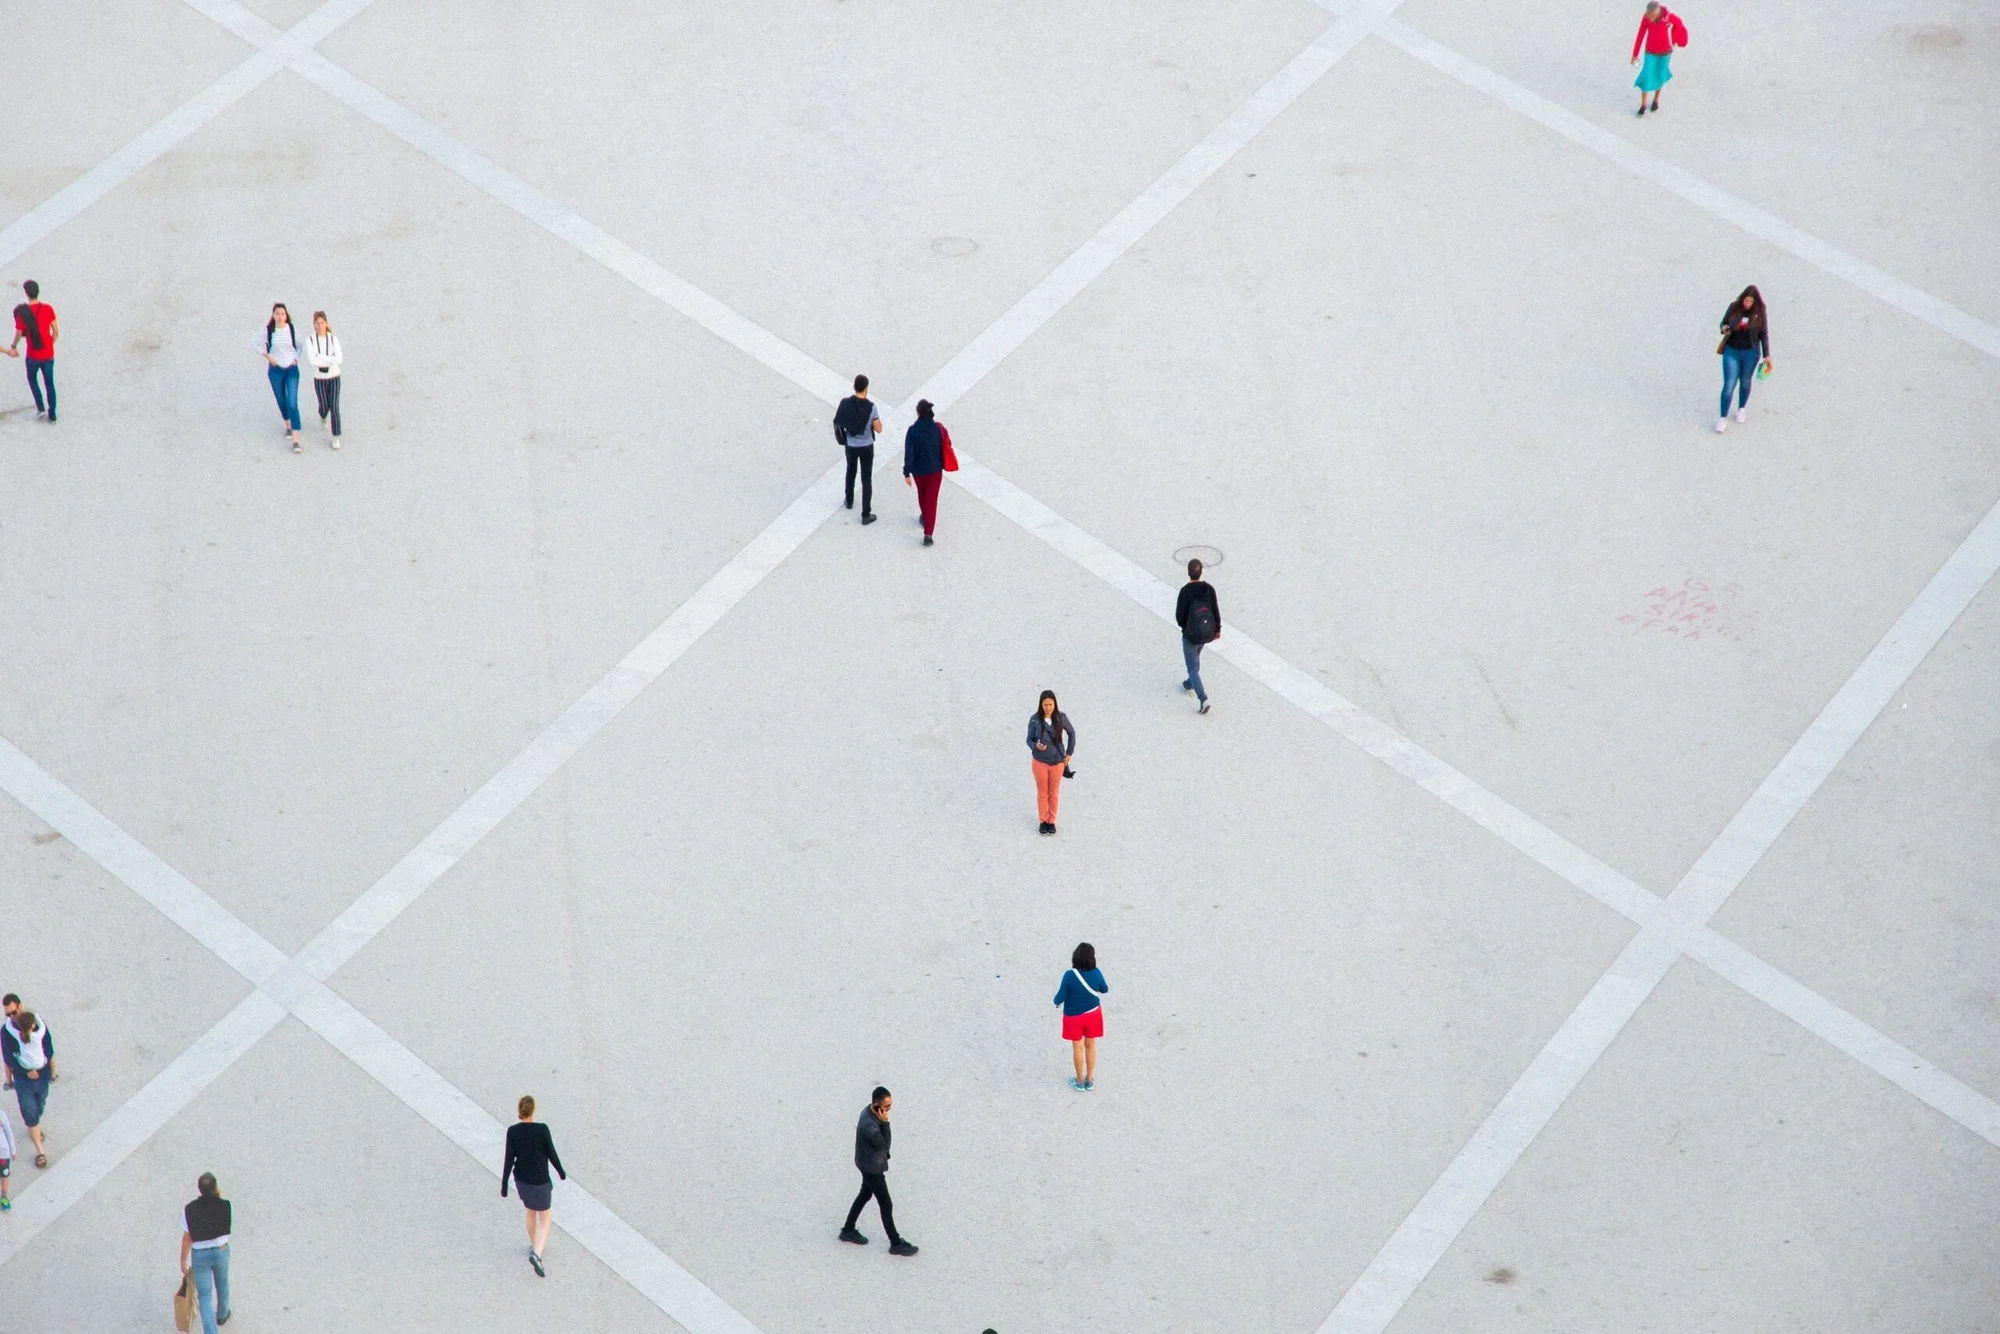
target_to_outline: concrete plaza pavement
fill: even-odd
[[[1259,95],[1337,16],[1312,3],[925,6],[900,0],[682,6],[350,4],[316,52],[385,98],[372,119],[309,62],[275,70],[45,234],[13,245],[56,196],[253,55],[242,35],[312,21],[312,0],[123,0],[18,16],[47,80],[0,161],[0,280],[39,279],[61,314],[61,424],[36,423],[14,368],[0,384],[0,736],[22,756],[0,810],[0,983],[48,1015],[60,1047],[48,1178],[18,1161],[0,1239],[9,1318],[30,1329],[151,1330],[167,1319],[178,1207],[211,1169],[238,1206],[236,1329],[570,1329],[1311,1331],[1386,1270],[1379,1256],[1633,937],[1633,921],[1470,818],[1485,793],[1648,893],[1673,891],[1935,575],[1970,561],[2000,488],[1995,355],[1856,280],[1870,264],[1982,321],[2000,321],[1994,116],[1980,109],[1992,12],[1953,0],[1903,0],[1828,27],[1811,8],[1686,14],[1694,35],[1657,119],[1630,116],[1631,12],[1410,0],[1393,20],[1857,260],[1843,266],[1764,239],[1373,36],[1361,36],[1073,295],[1050,303],[942,412],[965,454],[1075,527],[1028,530],[963,487],[945,488],[939,546],[924,550],[897,467],[904,406],[948,362]],[[1388,1313],[1393,1330],[1992,1330],[2000,1327],[1994,951],[1997,595],[1988,586],[1942,634],[1714,917],[1717,932],[1967,1087],[1941,1110],[1692,959],[1679,960]],[[553,734],[660,624],[716,597],[727,596],[659,669],[323,981],[380,1033],[337,1048],[306,1006],[194,1082],[182,1062],[260,987],[155,908],[164,867],[288,958]],[[1226,624],[1466,776],[1448,803],[1320,724],[1266,668],[1210,656],[1208,717],[1183,698],[1174,629],[1144,604],[1187,546],[1213,547]],[[641,1249],[557,1234],[541,1281],[470,1129],[351,1057],[407,1055],[494,1119],[533,1091],[573,1174]],[[330,312],[346,348],[346,444],[293,456],[279,433],[255,347],[271,300]],[[877,1081],[897,1091],[894,1192],[915,1261],[837,1245],[855,1115]],[[861,370],[886,408],[874,527],[821,508],[832,449],[822,381]],[[750,352],[518,206],[537,191],[796,350]],[[1718,437],[1713,321],[1747,281],[1771,301],[1776,372]],[[1076,940],[1093,940],[1112,984],[1098,1090],[1075,1094],[1050,997]],[[1021,729],[1041,688],[1056,688],[1082,739],[1057,838],[1037,839]],[[36,807],[56,784],[160,860],[151,872]],[[474,180],[384,126],[385,104],[429,123],[494,168]],[[642,1252],[670,1258],[721,1305],[690,1305]],[[164,1086],[187,1101],[100,1157]]]

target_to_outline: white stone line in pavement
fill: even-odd
[[[233,0],[184,0],[192,6],[486,194],[629,281],[723,341],[818,397],[834,403],[846,392],[844,379],[805,353],[576,214],[537,189],[291,36],[284,34]]]
[[[928,398],[941,407],[955,402],[1058,313],[1333,67],[1369,31],[1366,21],[1352,16],[1339,19],[1255,92],[1238,110],[1201,140],[1142,193],[938,371],[910,399]]]
[[[1377,36],[1416,59],[1490,97],[1573,142],[1680,197],[1699,208],[1990,355],[2000,357],[2000,329],[1840,249],[1492,71],[1364,2],[1315,0],[1323,9],[1363,20]]]
[[[9,264],[51,233],[158,158],[264,82],[283,65],[275,54],[260,49],[69,185],[0,230],[0,265]],[[273,33],[276,41],[290,44],[288,49],[318,42],[367,7],[373,0],[330,0],[285,34]]]
[[[1997,504],[1964,540],[1657,910],[1653,926],[1628,945],[1347,1292],[1319,1334],[1373,1334],[1388,1326],[1539,1133],[1681,955],[1675,942],[1702,930],[2000,566],[2000,511]],[[1825,1023],[1833,1007],[1789,979],[1772,989],[1780,973],[1718,936],[1689,954],[1721,964],[1718,972],[1804,1024]],[[1990,1103],[1953,1081],[1942,1087],[1919,1070],[1897,1083],[1923,1085],[1949,1103],[1968,1104],[1974,1119],[1962,1123],[1991,1140],[2000,1123]],[[1871,1031],[1844,1035],[1853,1046],[1887,1043],[1875,1060],[1896,1060],[1903,1049]],[[1927,1096],[1925,1100],[1950,1115],[1949,1107]]]
[[[204,892],[194,886],[10,744],[0,740],[0,786],[206,947],[258,985],[246,998],[18,1197],[15,1214],[0,1220],[0,1265],[87,1193],[290,1013],[343,1054],[497,1177],[505,1128],[447,1080]],[[577,1184],[565,1183],[562,1229],[692,1334],[756,1334],[755,1327]]]
[[[615,666],[311,942],[296,960],[308,974],[324,980],[353,956],[524,801],[840,508],[844,466],[838,462]]]
[[[261,991],[254,990],[219,1022],[74,1146],[61,1155],[31,1185],[19,1188],[12,1213],[0,1216],[0,1267],[9,1261],[153,1135],[285,1017],[286,1009]],[[14,1176],[15,1185],[22,1186],[23,1176]]]

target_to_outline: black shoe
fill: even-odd
[[[538,1276],[545,1277],[546,1275],[542,1259],[539,1255],[531,1251],[529,1258],[530,1264]]]
[[[1052,836],[1057,833],[1057,825],[1052,822],[1048,824],[1047,833]]]
[[[923,540],[923,545],[927,547],[934,545],[934,538],[930,535],[926,535]]]
[[[913,1256],[919,1253],[919,1248],[905,1239],[897,1238],[893,1242],[889,1249],[890,1254],[898,1256]]]
[[[1052,831],[1052,827],[1048,822],[1044,821],[1038,823],[1038,832],[1043,836],[1049,835]]]
[[[217,1317],[217,1325],[222,1325],[227,1324],[234,1312],[228,1312]]]
[[[860,521],[863,526],[876,522],[877,516],[870,512],[864,512]]]
[[[844,499],[844,508],[852,510],[853,506],[853,499],[851,494]]]
[[[1643,117],[1646,113],[1646,107],[1643,102],[1638,109],[1636,115],[1639,117]]]
[[[839,1240],[856,1245],[869,1245],[869,1238],[852,1227],[844,1227],[839,1234]]]

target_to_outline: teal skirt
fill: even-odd
[[[1634,84],[1643,92],[1657,92],[1672,76],[1669,66],[1671,55],[1646,53],[1644,57],[1640,73]]]

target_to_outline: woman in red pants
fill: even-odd
[[[903,474],[906,485],[914,485],[918,496],[924,533],[923,546],[933,545],[938,496],[945,467],[944,454],[944,438],[941,426],[935,421],[933,404],[928,400],[920,400],[915,407],[919,418],[906,430]]]

